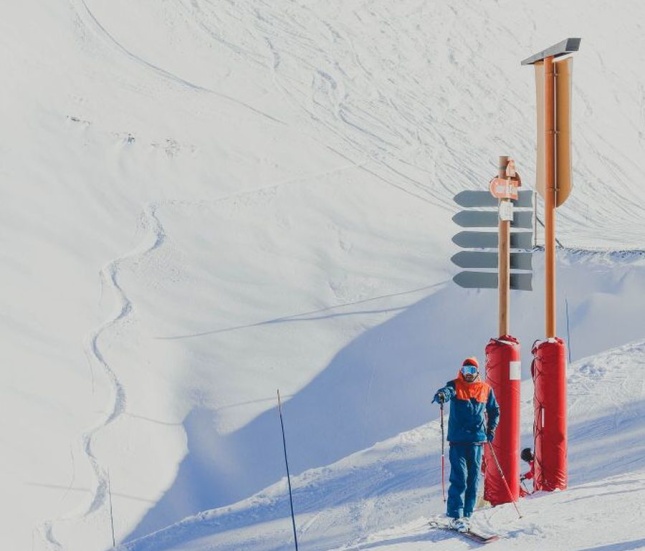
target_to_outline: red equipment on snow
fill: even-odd
[[[550,491],[567,489],[567,420],[566,397],[566,345],[562,339],[555,337],[534,345],[532,352],[534,357],[531,369],[534,385],[534,437],[535,441],[534,480],[534,490]]]
[[[490,450],[487,445],[484,450],[485,468],[484,499],[495,505],[518,501],[519,495],[520,402],[521,365],[520,358],[520,345],[517,339],[509,335],[505,335],[497,339],[491,339],[486,347],[486,381],[493,389],[501,410],[500,421]]]

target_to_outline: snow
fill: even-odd
[[[105,551],[115,544],[120,551],[288,550],[293,544],[276,390],[281,391],[300,547],[314,551],[468,549],[472,544],[425,527],[428,518],[442,513],[438,411],[430,402],[433,391],[452,377],[464,356],[479,355],[497,328],[497,293],[454,286],[454,195],[463,190],[486,189],[500,155],[512,155],[528,189],[535,173],[534,72],[519,61],[569,36],[584,39],[574,59],[573,114],[574,190],[558,213],[557,329],[569,345],[569,489],[520,500],[521,519],[511,504],[477,512],[477,526],[504,535],[497,549],[645,550],[645,442],[643,370],[645,362],[645,215],[645,40],[642,2],[534,1],[327,0],[126,2],[25,0],[5,9],[0,22],[0,67],[3,73],[0,140],[0,323],[3,339],[0,379],[0,518],[0,549],[42,551]],[[531,343],[544,337],[543,252],[534,254],[534,292],[512,292],[511,329],[522,342],[522,444],[532,445]]]

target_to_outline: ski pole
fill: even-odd
[[[445,484],[445,449],[444,426],[444,405],[442,401],[440,404],[440,415],[441,437],[441,470],[442,492],[443,502],[446,503]]]
[[[513,496],[510,488],[504,474],[493,447],[492,442],[489,441],[488,443],[495,462],[505,485],[512,502],[518,514],[519,518],[522,518],[522,515],[516,502],[513,498]]]
[[[290,506],[295,549],[295,551],[298,551],[298,544],[294,511],[293,503],[292,490],[287,454],[287,450],[285,433],[279,388],[277,393],[279,413],[282,433],[283,445],[287,476],[289,495]]]

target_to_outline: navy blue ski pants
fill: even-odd
[[[447,502],[447,516],[454,518],[470,517],[474,510],[477,498],[477,493],[481,471],[483,444],[461,443],[450,443],[449,458],[451,467],[449,479],[450,483]]]

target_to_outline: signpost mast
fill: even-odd
[[[546,338],[552,338],[556,336],[556,326],[555,303],[556,298],[555,285],[556,259],[555,249],[556,245],[555,234],[556,185],[555,180],[555,115],[554,94],[555,84],[553,60],[553,56],[549,56],[544,59],[544,124],[545,128],[543,137],[544,149],[545,193],[544,192],[545,214],[545,318]]]
[[[536,73],[537,109],[537,170],[536,187],[544,199],[545,239],[545,326],[547,338],[554,338],[556,334],[556,294],[555,290],[556,254],[555,211],[569,196],[572,185],[570,155],[570,94],[572,61],[570,57],[559,62],[554,59],[578,51],[580,42],[580,38],[569,38],[522,61],[522,65],[534,65]]]
[[[510,335],[509,324],[510,268],[510,228],[511,220],[507,217],[499,216],[498,229],[498,253],[499,257],[498,264],[498,286],[499,302],[498,321],[499,325],[498,330],[498,335]],[[507,166],[509,162],[508,156],[499,156],[498,178],[503,179],[507,177]],[[507,203],[512,210],[512,204],[509,198],[500,199],[499,209],[501,215],[503,207],[502,202]]]
[[[534,345],[532,372],[534,383],[534,440],[535,444],[534,489],[550,491],[566,489],[568,481],[567,464],[567,452],[566,347],[564,341],[556,336],[556,300],[555,283],[556,259],[555,211],[568,197],[572,188],[570,142],[571,113],[570,104],[572,60],[571,56],[555,61],[559,57],[579,51],[580,38],[569,38],[523,61],[521,65],[535,65],[537,101],[537,141],[536,188],[544,199],[545,237],[545,318],[546,340]]]

